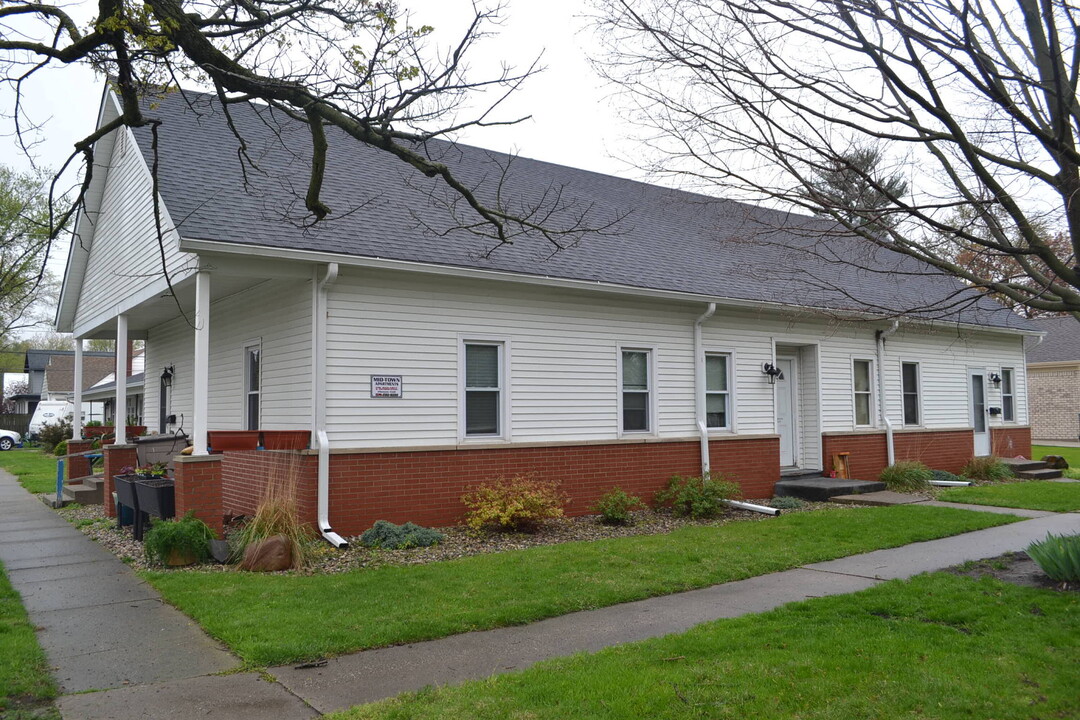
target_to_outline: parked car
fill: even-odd
[[[0,451],[5,451],[10,450],[15,447],[22,447],[22,437],[18,432],[6,430],[0,430]]]

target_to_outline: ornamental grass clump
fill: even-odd
[[[557,482],[540,480],[531,475],[518,475],[508,479],[500,477],[473,487],[461,499],[466,508],[465,525],[474,531],[488,530],[524,532],[528,533],[537,532],[545,520],[561,517],[568,497],[560,491]]]
[[[1011,468],[999,458],[992,456],[973,457],[962,470],[961,474],[970,479],[982,482],[999,482],[1012,479],[1014,474]]]
[[[657,493],[655,499],[657,505],[670,507],[677,516],[687,516],[694,519],[704,519],[716,517],[725,509],[724,501],[741,498],[741,489],[738,484],[721,475],[707,475],[698,477],[673,476],[669,481],[668,486]]]
[[[1048,534],[1045,540],[1033,542],[1025,551],[1051,579],[1058,582],[1080,583],[1080,534],[1061,536]]]
[[[296,499],[300,460],[298,455],[283,455],[284,462],[274,466],[267,479],[261,499],[255,513],[243,526],[235,538],[235,557],[243,557],[244,551],[248,546],[276,536],[283,536],[291,551],[291,568],[298,569],[305,565],[313,537],[312,529],[301,520]]]
[[[363,547],[387,549],[402,549],[433,546],[443,541],[445,537],[441,532],[409,522],[399,525],[383,520],[378,520],[372,527],[361,535],[359,542]]]
[[[879,476],[879,480],[885,484],[888,490],[896,492],[915,492],[929,489],[929,481],[933,478],[932,471],[924,464],[917,461],[899,461],[885,468]]]
[[[608,525],[629,525],[632,521],[632,511],[645,508],[644,502],[638,497],[627,493],[620,488],[613,488],[601,497],[592,509],[600,515],[601,523]]]

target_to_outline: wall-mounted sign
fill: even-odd
[[[402,398],[402,376],[371,375],[371,398]]]

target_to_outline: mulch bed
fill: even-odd
[[[598,516],[591,515],[556,519],[548,522],[535,534],[509,533],[474,533],[461,526],[438,528],[445,536],[445,541],[433,547],[398,550],[369,549],[358,544],[358,538],[349,538],[350,546],[345,550],[337,550],[321,540],[313,540],[310,564],[301,572],[308,574],[333,573],[387,565],[412,565],[443,561],[481,554],[517,550],[546,545],[620,537],[665,534],[690,525],[715,526],[736,522],[756,522],[771,519],[764,514],[729,509],[721,517],[711,520],[694,520],[674,516],[669,510],[649,510],[633,512],[634,523],[629,526],[611,526],[600,523]],[[132,540],[130,528],[117,529],[115,519],[105,517],[103,506],[88,505],[67,507],[57,511],[89,536],[136,569],[163,569],[147,562],[141,543]],[[836,504],[808,502],[801,509],[784,509],[783,513],[810,512],[824,508],[839,508]],[[203,564],[185,568],[203,571],[233,570],[231,565]],[[227,536],[234,530],[234,526],[226,530]]]

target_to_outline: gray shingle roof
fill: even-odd
[[[585,235],[571,247],[555,252],[549,241],[535,235],[520,236],[512,245],[494,248],[495,242],[456,228],[444,205],[456,196],[387,153],[361,145],[335,130],[329,131],[330,153],[323,197],[334,213],[315,227],[303,227],[310,136],[305,127],[261,106],[235,105],[229,109],[259,169],[248,169],[246,185],[238,157],[238,144],[214,96],[189,92],[171,94],[147,114],[164,120],[159,130],[161,193],[180,234],[187,238],[492,270],[833,310],[915,315],[981,325],[1031,330],[1031,324],[994,302],[915,261],[854,238],[837,236],[826,221],[517,157],[504,175],[507,155],[435,140],[421,150],[452,167],[456,175],[490,202],[502,178],[502,193],[514,207],[542,204],[558,193],[560,208],[545,224],[558,226],[585,212],[591,227],[618,221],[608,233]],[[151,161],[150,129],[141,127],[135,133],[144,156]]]
[[[1042,318],[1032,321],[1036,326],[1047,333],[1042,342],[1037,345],[1033,340],[1028,340],[1027,363],[1080,361],[1080,321],[1070,315],[1059,317]]]

